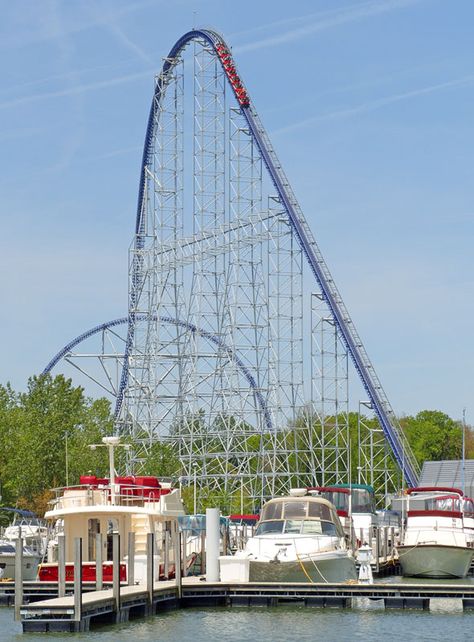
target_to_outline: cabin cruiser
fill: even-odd
[[[39,567],[39,581],[56,581],[58,577],[58,559],[59,537],[64,536],[66,571],[66,581],[72,580],[74,567],[74,539],[82,537],[83,581],[96,581],[96,559],[102,560],[103,581],[112,581],[113,533],[120,534],[120,579],[125,582],[128,577],[128,552],[133,545],[134,566],[133,570],[134,582],[145,582],[147,569],[147,533],[155,533],[155,557],[154,561],[155,579],[172,576],[174,572],[173,547],[170,542],[178,534],[178,516],[185,514],[179,488],[172,488],[170,483],[160,482],[156,477],[146,476],[115,477],[111,480],[90,475],[83,475],[78,486],[56,489],[56,497],[52,500],[50,509],[45,514],[45,518],[54,525],[55,536],[48,545],[48,561]],[[102,535],[102,551],[97,551],[98,534]],[[165,557],[165,546],[170,555]]]
[[[467,541],[468,541],[468,545],[474,547],[474,500],[468,497],[464,497],[463,504],[463,523]]]
[[[355,550],[364,543],[371,545],[374,527],[377,521],[377,516],[375,510],[375,499],[373,487],[368,485],[358,484],[338,484],[331,486],[324,486],[308,488],[309,492],[316,491],[335,506],[345,532]]]
[[[467,576],[474,553],[473,539],[465,527],[464,505],[465,501],[462,491],[455,488],[425,487],[407,489],[406,510],[406,526],[402,543],[397,548],[403,576],[438,578],[461,578]]]
[[[19,538],[22,538],[22,576],[24,580],[32,580],[36,579],[38,568],[46,550],[47,536],[47,530],[46,523],[40,519],[32,512],[15,508],[1,508],[2,512],[14,512],[14,519],[12,523],[3,529],[0,539],[0,579],[15,579],[15,556]]]
[[[244,549],[236,553],[235,557],[249,560],[249,581],[290,582],[342,582],[356,578],[355,562],[352,553],[347,547],[344,531],[334,505],[320,496],[306,494],[306,489],[293,489],[288,497],[273,498],[263,506],[255,535],[248,540]]]
[[[42,556],[46,553],[48,538],[48,529],[46,521],[40,518],[33,512],[16,508],[2,508],[1,511],[14,512],[14,517],[13,522],[3,529],[2,535],[2,539],[14,544],[19,537],[23,538],[23,543],[29,550]]]

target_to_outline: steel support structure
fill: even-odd
[[[418,468],[395,416],[268,137],[238,73],[227,45],[216,32],[198,29],[183,35],[171,50],[157,79],[146,134],[140,180],[135,235],[130,251],[129,309],[122,371],[117,393],[115,413],[118,431],[129,434],[137,445],[137,462],[156,440],[172,442],[179,453],[182,480],[192,483],[196,478],[198,507],[205,494],[219,489],[231,504],[235,495],[240,505],[243,495],[255,506],[266,498],[296,485],[327,484],[349,481],[348,399],[348,368],[351,361],[379,421],[382,436],[409,485],[417,482]],[[192,64],[182,63],[189,52]],[[317,293],[310,295],[316,281]]]

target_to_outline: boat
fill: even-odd
[[[464,497],[463,508],[463,523],[464,529],[468,543],[468,545],[474,547],[474,500],[468,497]]]
[[[133,553],[133,580],[138,583],[146,581],[147,573],[147,534],[155,533],[155,545],[154,568],[155,580],[173,577],[175,572],[174,549],[170,541],[179,533],[178,517],[185,514],[179,488],[173,488],[171,483],[162,481],[153,476],[116,476],[112,473],[111,478],[99,478],[91,474],[80,476],[80,485],[55,489],[55,497],[51,502],[51,507],[44,516],[53,526],[55,535],[49,543],[47,562],[40,565],[38,575],[39,581],[58,581],[59,538],[64,535],[66,582],[74,579],[74,538],[82,538],[82,575],[84,581],[96,581],[96,562],[98,557],[103,561],[102,568],[103,581],[112,581],[113,534],[118,533],[120,537],[120,581],[128,581],[131,570],[129,566],[129,551]],[[103,550],[99,553],[96,549],[99,534],[101,534]],[[191,558],[186,564],[193,563]]]
[[[377,524],[377,515],[375,509],[375,498],[373,486],[362,484],[336,484],[331,486],[321,486],[308,488],[309,492],[317,491],[323,497],[334,504],[346,534],[355,550],[364,544],[372,545],[374,528]]]
[[[248,560],[249,568],[249,581],[267,582],[342,582],[357,578],[354,558],[347,546],[344,531],[334,505],[320,496],[307,494],[306,489],[292,489],[290,496],[271,499],[263,506],[257,528],[253,537],[249,538],[243,550],[236,553],[234,557]]]
[[[419,487],[406,490],[406,525],[402,542],[397,548],[403,575],[411,577],[438,578],[461,578],[467,576],[474,553],[474,542],[464,525],[464,508],[465,502],[463,493],[460,489],[445,487]]]
[[[3,529],[1,538],[14,544],[18,538],[21,537],[25,546],[31,551],[42,556],[46,553],[48,538],[48,528],[45,520],[37,516],[34,512],[17,508],[10,508],[2,507],[0,511],[11,512],[14,514],[13,522]]]
[[[46,524],[33,513],[22,509],[1,507],[2,512],[14,512],[14,519],[12,523],[3,529],[0,539],[0,580],[15,580],[15,556],[19,538],[22,538],[22,576],[24,580],[32,580],[36,579],[38,568],[46,550],[47,534]]]
[[[0,542],[0,579],[4,581],[15,579],[15,559],[17,542],[1,539]],[[35,580],[42,556],[28,547],[24,545],[22,553],[22,576],[23,580]]]

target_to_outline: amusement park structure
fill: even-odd
[[[129,262],[129,309],[126,317],[96,326],[70,343],[46,366],[48,372],[63,358],[81,357],[74,348],[91,336],[126,330],[116,356],[121,371],[114,389],[116,430],[134,439],[136,464],[157,440],[172,443],[178,451],[183,479],[197,484],[201,494],[216,488],[227,494],[244,494],[256,504],[295,485],[308,486],[349,482],[350,454],[348,433],[350,365],[362,384],[363,406],[378,418],[379,427],[363,430],[358,456],[360,481],[385,484],[397,465],[407,485],[416,485],[419,468],[326,264],[234,62],[231,51],[219,34],[205,28],[184,33],[170,51],[157,78],[147,127],[140,177],[136,221]]]

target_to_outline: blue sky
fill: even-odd
[[[242,76],[276,148],[315,235],[397,413],[413,413],[424,408],[438,408],[459,419],[465,405],[469,422],[474,414],[473,375],[474,262],[472,248],[474,213],[474,47],[472,37],[474,4],[466,0],[370,0],[254,1],[64,0],[1,1],[0,173],[2,232],[0,236],[1,350],[0,382],[24,389],[28,376],[38,372],[63,345],[89,327],[127,313],[127,251],[132,238],[142,144],[155,73],[175,40],[195,24],[217,28],[232,46]]]

